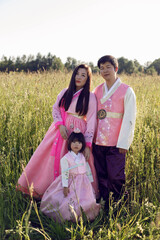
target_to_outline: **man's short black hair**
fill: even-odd
[[[114,57],[110,55],[106,55],[104,56],[99,59],[97,64],[100,70],[100,64],[105,64],[103,63],[110,62],[114,67],[114,69],[118,68],[118,60]]]

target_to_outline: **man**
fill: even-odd
[[[111,192],[113,192],[113,196],[115,200],[118,200],[122,192],[122,188],[125,183],[125,156],[130,146],[133,139],[136,115],[136,98],[134,92],[131,87],[121,82],[120,78],[117,78],[118,64],[117,59],[109,55],[101,57],[98,61],[98,67],[99,67],[101,76],[104,78],[105,82],[95,88],[94,92],[96,96],[98,105],[98,115],[97,129],[93,145],[93,153],[99,184],[100,197],[102,197],[108,204],[109,194]]]

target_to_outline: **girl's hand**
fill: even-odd
[[[62,137],[62,138],[66,140],[68,137],[67,133],[67,129],[64,125],[60,125],[59,128],[60,133]]]
[[[84,151],[84,155],[87,162],[88,161],[90,156],[90,148],[88,147],[86,147]]]
[[[69,188],[68,187],[64,187],[63,189],[63,193],[65,197],[67,197],[69,192]]]

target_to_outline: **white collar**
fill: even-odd
[[[118,85],[120,81],[120,78],[118,78],[114,83],[110,89],[108,91],[108,88],[106,82],[104,84],[105,89],[105,93],[103,97],[103,98],[107,96],[107,94],[109,94],[112,90],[112,89],[116,87],[116,85]]]
[[[82,91],[83,88],[80,89],[76,92],[73,94],[73,96],[77,94],[78,92]]]
[[[71,154],[74,158],[74,160],[77,164],[80,160],[80,153],[76,154],[72,151],[70,151]]]
[[[106,100],[107,102],[107,98],[108,100],[118,88],[121,84],[121,81],[119,77],[109,90],[110,91],[106,92],[105,93],[101,99],[100,100],[101,104],[103,104]],[[105,84],[108,91],[108,89],[106,84],[105,82],[103,86],[105,87]]]

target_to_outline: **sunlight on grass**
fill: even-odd
[[[84,214],[80,221],[76,223],[65,221],[64,224],[60,224],[42,214],[39,210],[39,202],[36,203],[33,198],[25,197],[21,193],[16,191],[15,187],[18,179],[22,171],[22,164],[25,166],[33,153],[41,141],[52,122],[52,107],[58,94],[63,88],[67,87],[70,80],[71,73],[52,72],[46,72],[42,73],[0,73],[0,156],[0,239],[62,239],[115,239],[119,240],[138,239],[160,239],[160,209],[159,205],[160,199],[160,128],[160,76],[130,76],[122,75],[121,79],[132,87],[136,93],[137,101],[137,116],[135,134],[134,140],[128,153],[127,152],[126,169],[127,182],[126,189],[129,192],[127,200],[122,198],[120,202],[116,203],[111,199],[108,213],[104,210],[103,205],[99,216],[92,222],[88,221]],[[98,75],[94,74],[91,89],[103,82],[102,78]]]

